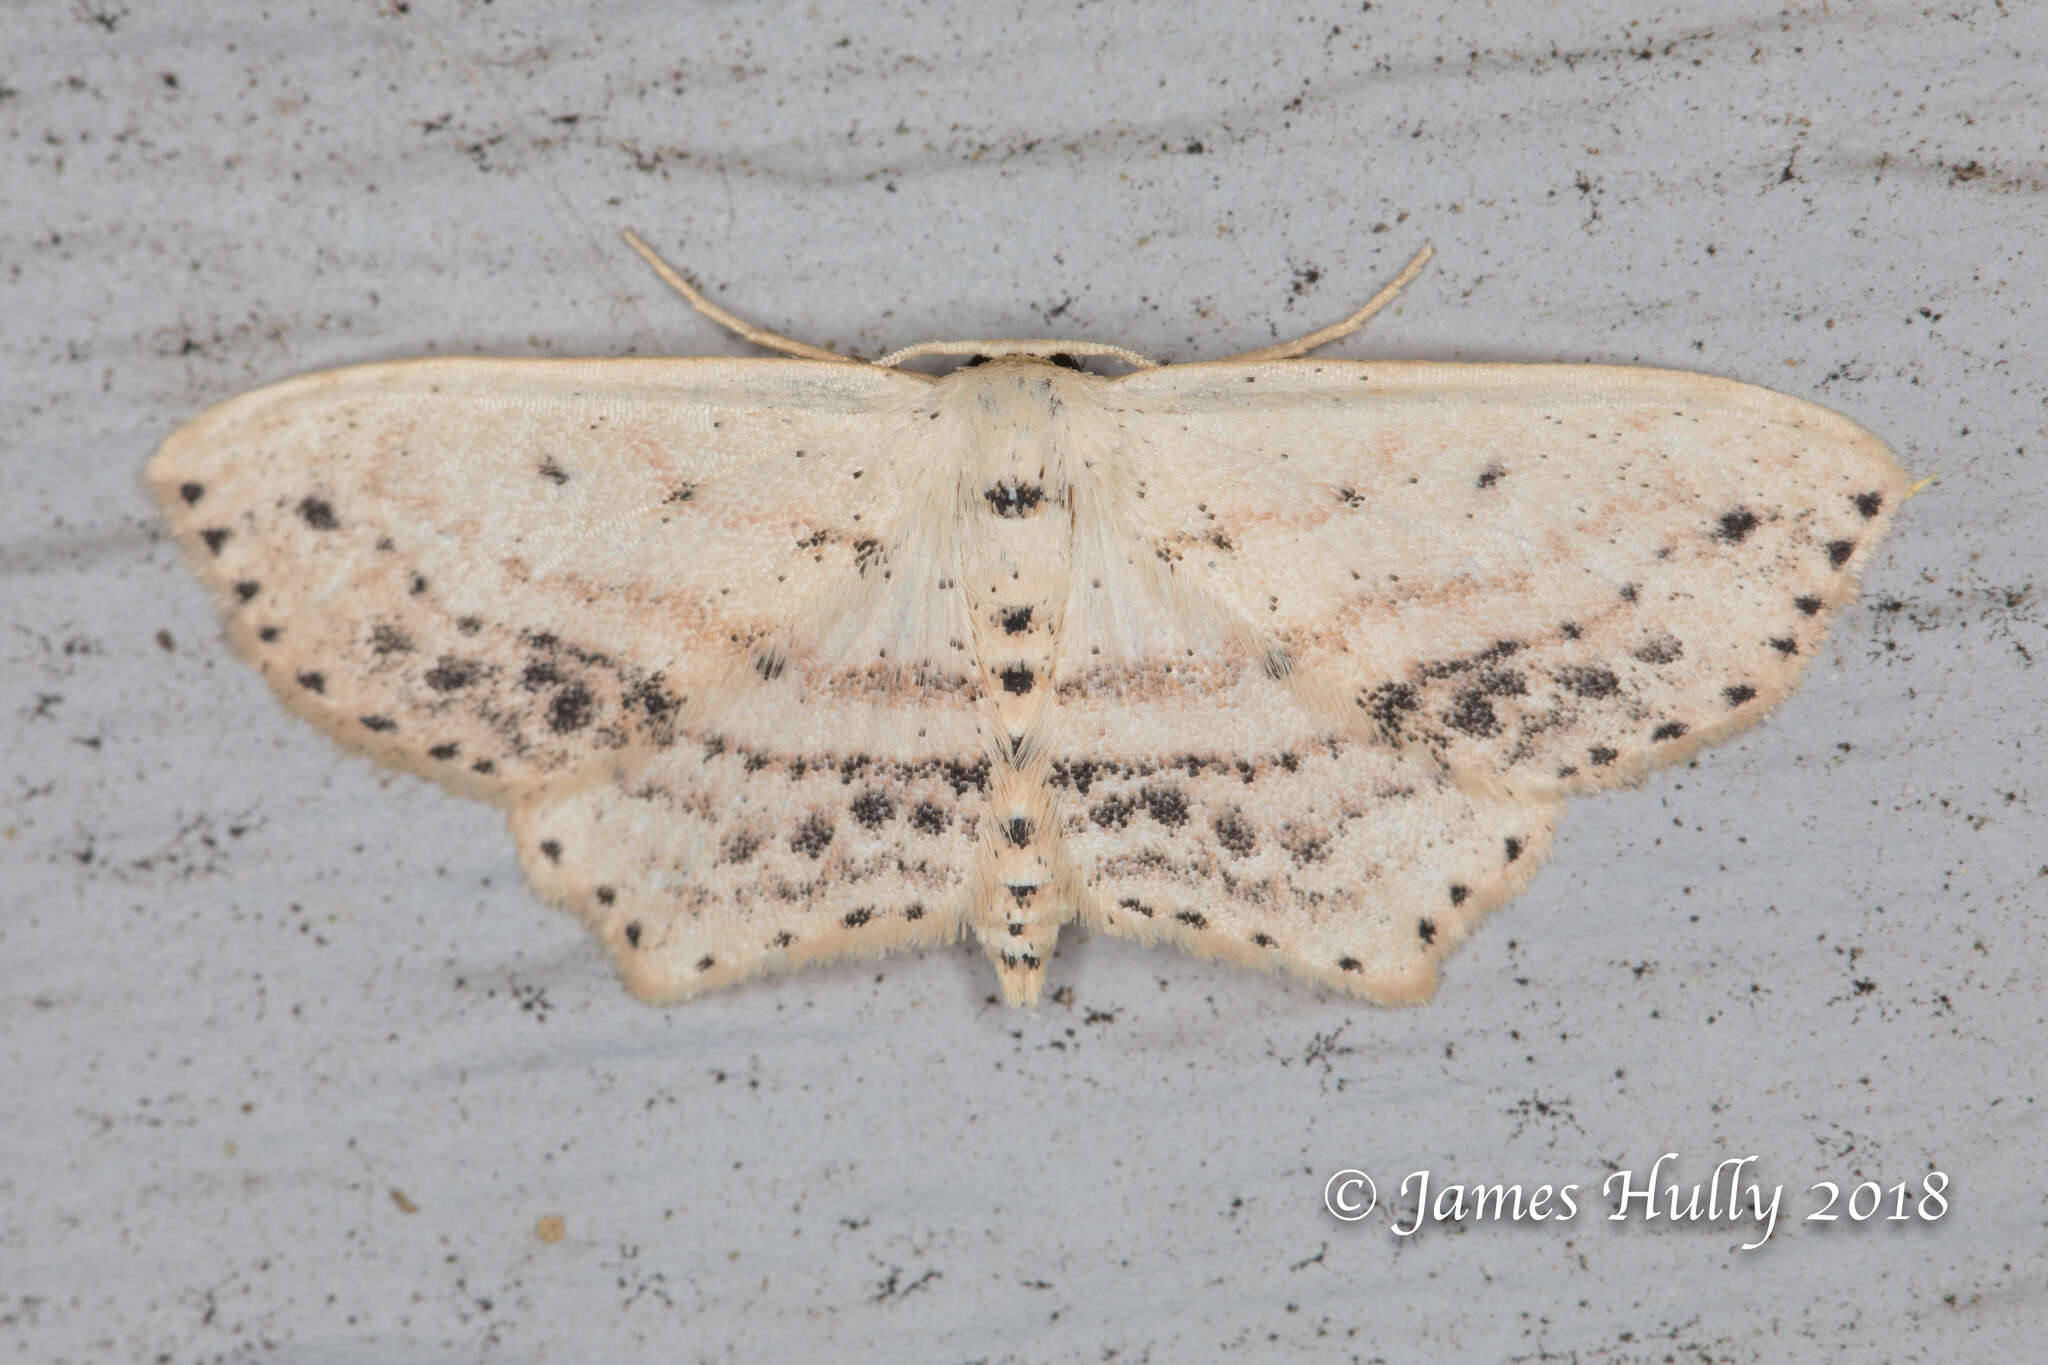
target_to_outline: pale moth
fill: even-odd
[[[1305,353],[1356,328],[1415,274],[1428,252],[1353,318],[1296,341],[1214,362],[1160,366],[1106,344],[1027,340],[932,342],[866,364],[756,329],[711,304],[630,239],[704,313],[783,359],[414,360],[313,373],[225,401],[168,438],[147,470],[189,564],[219,597],[232,640],[293,709],[354,749],[507,808],[521,863],[537,889],[587,920],[639,997],[655,1002],[826,959],[978,938],[1012,1005],[1036,1000],[1062,924],[1292,973],[1383,1003],[1428,998],[1443,960],[1484,915],[1523,889],[1547,854],[1564,797],[1628,783],[1754,723],[1791,691],[1908,489],[1903,471],[1877,437],[1820,405],[1728,380],[1649,368],[1312,360]],[[974,357],[938,378],[896,366],[926,352]],[[1081,370],[1076,355],[1127,365],[1117,378]]]

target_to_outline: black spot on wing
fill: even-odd
[[[1460,693],[1452,706],[1442,716],[1444,723],[1454,729],[1476,738],[1484,738],[1497,734],[1499,727],[1497,715],[1481,688],[1470,688]]]
[[[1730,706],[1740,706],[1752,700],[1756,695],[1756,688],[1747,684],[1738,684],[1724,688],[1723,695]]]
[[[1860,516],[1866,520],[1874,518],[1883,507],[1883,494],[1876,492],[1865,492],[1851,496],[1851,502]]]
[[[790,838],[789,843],[792,850],[815,860],[820,858],[832,840],[834,832],[833,825],[816,812],[807,816]]]
[[[1559,668],[1555,676],[1560,685],[1579,696],[1596,700],[1616,695],[1620,690],[1618,678],[1611,670],[1601,665],[1578,665]]]
[[[1148,787],[1141,793],[1141,799],[1148,813],[1159,823],[1172,827],[1184,825],[1188,818],[1187,804],[1184,794],[1176,787]]]
[[[1032,619],[1033,609],[1029,605],[1005,610],[1001,616],[1001,626],[1007,634],[1018,634],[1028,629]]]
[[[202,541],[213,555],[218,556],[223,545],[230,538],[230,532],[225,528],[209,528],[201,531],[200,535]]]
[[[1436,934],[1436,927],[1434,921],[1426,916],[1418,919],[1418,936],[1424,945],[1433,945]]]
[[[571,733],[588,725],[593,717],[595,706],[594,699],[588,689],[581,683],[572,683],[557,692],[549,704],[547,719],[550,729],[559,734]]]
[[[1724,514],[1719,520],[1714,537],[1728,544],[1740,544],[1760,523],[1759,518],[1746,508],[1738,507]]]
[[[1803,614],[1810,616],[1817,614],[1824,604],[1821,599],[1811,596],[1800,596],[1794,600],[1795,607]]]
[[[1684,653],[1683,645],[1676,637],[1666,633],[1647,641],[1633,652],[1633,657],[1641,662],[1656,665],[1665,665],[1681,659]]]
[[[1828,543],[1826,548],[1829,561],[1831,566],[1838,569],[1844,566],[1853,553],[1855,546],[1852,540],[1836,540]]]
[[[1255,850],[1256,840],[1253,828],[1235,808],[1215,818],[1212,828],[1218,842],[1235,857],[1248,857]]]
[[[205,494],[205,488],[201,483],[188,481],[181,484],[178,491],[181,498],[189,506],[197,504]]]
[[[918,804],[910,813],[909,822],[913,828],[924,834],[936,836],[944,832],[951,823],[951,816],[945,809],[926,800]]]
[[[331,504],[324,499],[308,495],[297,506],[298,514],[308,527],[320,531],[330,531],[339,528],[339,522]]]
[[[868,789],[852,802],[849,809],[859,824],[869,830],[877,829],[893,817],[896,809],[894,802],[886,792],[878,789]]]
[[[1004,690],[1016,695],[1026,695],[1032,691],[1035,681],[1035,674],[1031,668],[1018,662],[1003,669],[999,677]]]

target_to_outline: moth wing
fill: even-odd
[[[965,678],[938,593],[922,592],[939,556],[904,552],[893,539],[916,536],[925,487],[912,440],[925,380],[863,366],[784,360],[521,361],[449,359],[363,366],[308,375],[225,401],[169,437],[147,472],[190,566],[220,600],[232,641],[296,711],[345,743],[457,789],[503,800],[624,752],[663,748],[694,727],[774,729],[771,701],[748,687],[797,668],[837,677],[837,664],[883,657]],[[856,677],[836,698],[858,709],[862,693],[900,680]],[[842,714],[854,737],[872,727]]]
[[[1794,687],[1908,489],[1906,474],[1878,438],[1824,407],[1752,386],[1680,372],[1613,367],[1299,362],[1175,366],[1129,375],[1109,389],[1120,459],[1098,495],[1099,523],[1125,528],[1103,551],[1107,569],[1271,672],[1331,731],[1432,757],[1474,790],[1533,796],[1589,791],[1632,780],[1758,720]],[[1132,635],[1097,625],[1100,658]],[[1136,668],[1158,663],[1156,639],[1122,662]]]
[[[1464,790],[1428,757],[1335,733],[1302,708],[1251,657],[1211,664],[1204,676],[1096,689],[1063,698],[1051,778],[1062,813],[1062,844],[1082,922],[1110,935],[1177,946],[1201,956],[1285,971],[1386,1004],[1425,1000],[1435,990],[1439,965],[1485,915],[1521,891],[1549,853],[1560,802],[1554,799],[1505,797]]]
[[[544,362],[449,360],[360,367],[308,376],[230,400],[171,436],[148,471],[191,566],[221,599],[233,641],[295,709],[343,742],[460,790],[508,803],[522,864],[539,891],[579,912],[614,952],[629,986],[645,999],[671,999],[777,967],[952,938],[977,850],[973,794],[986,785],[963,609],[936,585],[951,560],[950,485],[928,445],[924,379],[865,367],[784,360]]]
[[[626,985],[644,1001],[668,1002],[750,977],[848,956],[866,956],[952,940],[959,932],[975,869],[977,794],[986,769],[946,762],[875,762],[859,736],[803,734],[798,713],[780,748],[768,754],[696,738],[574,789],[537,791],[514,807],[511,820],[522,864],[537,890],[577,912],[612,952]]]

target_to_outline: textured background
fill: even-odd
[[[1359,5],[605,4],[179,4],[38,0],[0,13],[1,680],[8,721],[0,770],[0,1354],[21,1360],[1082,1359],[1980,1360],[2044,1332],[2044,966],[2044,444],[2044,9],[2028,4]],[[643,230],[745,317],[867,354],[925,338],[1059,332],[1180,359],[1225,355],[1341,317],[1427,239],[1440,254],[1408,296],[1335,355],[1636,362],[1703,369],[1819,399],[1884,434],[1933,486],[1906,511],[1801,694],[1765,726],[1637,790],[1575,803],[1548,871],[1454,959],[1433,1005],[1382,1012],[1301,985],[1067,932],[1038,1011],[1006,1012],[975,949],[839,966],[658,1011],[630,1001],[578,924],[525,891],[498,814],[340,754],[231,658],[147,503],[138,472],[157,441],[200,408],[254,385],[325,365],[426,354],[748,353],[664,291],[615,241],[622,225]],[[1411,1239],[1323,1212],[1323,1179],[1345,1165],[1397,1180],[1578,1182],[1583,1210],[1571,1223],[1428,1227]],[[1761,1251],[1739,1227],[1600,1222],[1599,1180],[1670,1150],[1685,1181],[1752,1152],[1788,1210]],[[1803,1224],[1811,1181],[1913,1181],[1933,1167],[1953,1180],[1940,1223]]]

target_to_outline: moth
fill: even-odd
[[[632,992],[656,1002],[827,959],[976,938],[1013,1006],[1036,1001],[1062,924],[1297,975],[1379,1003],[1427,999],[1444,958],[1546,858],[1565,798],[1632,782],[1758,721],[1793,689],[1909,489],[1881,440],[1818,404],[1720,378],[1652,368],[1315,360],[1309,351],[1356,328],[1416,273],[1428,252],[1350,319],[1299,340],[1209,363],[1160,365],[1108,344],[1012,339],[927,343],[866,364],[758,329],[713,305],[628,233],[648,262],[707,315],[781,357],[577,360],[431,359],[321,371],[230,399],[174,433],[147,470],[188,565],[218,598],[232,643],[295,711],[352,749],[506,809],[522,866],[539,893],[576,911],[613,953]],[[898,366],[930,352],[971,357],[937,377]]]

